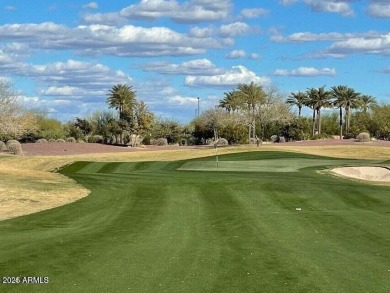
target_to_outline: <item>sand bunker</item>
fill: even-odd
[[[345,167],[341,168],[336,168],[331,171],[339,175],[353,178],[362,180],[380,182],[390,182],[390,171],[388,168],[382,167]]]

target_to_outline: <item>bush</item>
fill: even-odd
[[[65,140],[63,139],[57,139],[56,142],[61,143],[65,143]]]
[[[166,138],[158,138],[156,139],[151,139],[150,141],[151,145],[163,146],[167,146],[168,144],[168,142]]]
[[[11,140],[7,142],[7,146],[9,153],[16,155],[23,155],[23,153],[21,145],[18,141],[12,140]]]
[[[272,140],[270,141],[274,143],[278,142],[279,138],[278,135],[273,135],[269,138]]]
[[[65,139],[67,140],[65,141],[72,143],[76,143],[76,139],[73,137],[69,137]]]
[[[103,136],[99,135],[94,135],[90,137],[89,142],[96,143],[103,143]]]
[[[48,143],[48,141],[46,139],[42,138],[40,139],[39,139],[35,142],[38,143]]]
[[[57,141],[54,139],[49,139],[48,142],[51,143],[55,143]]]
[[[359,142],[370,142],[370,134],[366,132],[361,132],[363,133],[359,133],[356,138]]]
[[[285,143],[286,141],[285,137],[281,136],[280,135],[278,142],[281,143]]]
[[[81,143],[85,143],[87,142],[82,139],[80,139],[76,142]]]
[[[3,152],[7,150],[7,148],[6,144],[2,141],[0,141],[0,152]]]
[[[228,145],[228,141],[224,138],[219,138],[217,141],[217,145],[222,146],[226,146]]]
[[[257,142],[256,138],[250,138],[249,140],[249,144],[256,144]]]

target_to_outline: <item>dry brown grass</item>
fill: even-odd
[[[180,149],[178,150],[170,150],[123,153],[88,154],[69,156],[42,156],[28,157],[0,156],[0,220],[28,214],[62,205],[79,199],[88,195],[89,191],[70,179],[60,174],[49,172],[76,161],[121,161],[125,162],[148,161],[169,161],[196,158],[215,155],[215,149]],[[312,146],[264,145],[260,147],[250,146],[219,148],[218,155],[237,152],[260,151],[287,151],[326,156],[342,158],[369,159],[390,159],[390,148],[373,146]]]

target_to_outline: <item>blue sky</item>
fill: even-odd
[[[12,0],[0,0],[0,77],[12,81],[25,105],[31,108],[46,109],[51,116],[65,121],[107,108],[106,95],[113,85],[121,83],[131,84],[137,92],[137,98],[146,102],[158,116],[175,118],[183,122],[189,121],[194,117],[198,96],[202,110],[216,105],[226,92],[235,88],[237,84],[254,82],[265,87],[276,85],[286,96],[293,92],[311,87],[347,85],[364,94],[372,95],[384,103],[390,103],[390,0],[267,0],[261,1],[199,0],[75,1],[63,1],[45,0],[36,1]]]

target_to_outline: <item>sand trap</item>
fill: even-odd
[[[353,178],[362,180],[380,182],[390,182],[390,171],[388,168],[380,167],[345,167],[341,168],[336,168],[331,171],[339,175]]]

